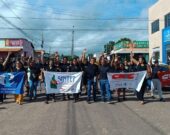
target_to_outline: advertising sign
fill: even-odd
[[[22,47],[24,43],[24,40],[22,39],[7,39],[5,42],[5,46],[8,47]]]

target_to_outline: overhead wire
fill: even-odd
[[[16,13],[12,10],[4,0],[1,0],[1,1],[7,8],[8,9],[13,13],[16,17],[17,18],[25,25],[29,27]],[[28,38],[32,41],[35,41],[37,43],[33,37],[28,34],[29,33],[23,32],[25,31],[15,25],[13,24],[12,26],[16,27],[14,28],[18,30]],[[10,24],[12,24],[9,20],[5,19],[6,18],[1,16],[1,18]]]

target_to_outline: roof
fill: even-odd
[[[131,52],[131,50],[129,49],[123,48],[115,51],[113,50],[112,49],[111,54],[130,54]],[[149,49],[147,48],[134,48],[133,51],[133,53],[149,53]]]
[[[29,41],[27,39],[23,38],[0,38],[0,40],[24,40]]]
[[[0,52],[18,52],[22,50],[22,48],[0,48]]]

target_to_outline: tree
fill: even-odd
[[[108,43],[104,45],[104,52],[108,54],[113,50],[113,47],[115,43],[114,41],[109,41]]]
[[[127,42],[131,42],[133,41],[129,38],[123,37],[125,38],[122,38],[116,42],[116,44],[122,42],[129,41]]]

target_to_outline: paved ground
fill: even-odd
[[[118,103],[115,101],[111,104],[104,103],[100,102],[88,104],[87,105],[86,101],[82,101],[75,103],[71,101],[64,101],[50,102],[47,106],[44,102],[44,96],[39,96],[37,101],[31,103],[27,102],[20,106],[15,104],[11,96],[6,100],[4,104],[0,104],[0,135],[145,135],[170,135],[170,103],[170,92],[165,92],[166,102],[159,102],[150,98],[147,99],[148,103],[142,106],[130,92],[127,97],[127,101]]]

